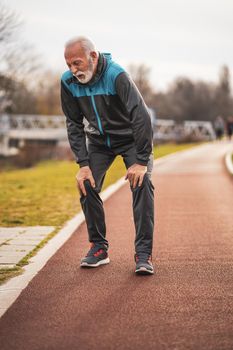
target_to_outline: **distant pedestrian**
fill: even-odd
[[[63,111],[66,116],[66,123],[70,145],[80,169],[76,177],[79,191],[81,205],[85,216],[91,247],[87,254],[81,261],[81,267],[95,267],[109,263],[108,250],[109,245],[106,236],[105,216],[102,201],[99,195],[107,171],[117,155],[122,155],[127,171],[125,179],[129,180],[133,198],[133,211],[136,235],[135,240],[135,252],[134,256],[136,264],[135,272],[139,274],[153,274],[152,253],[152,248],[154,224],[154,187],[150,179],[153,165],[153,132],[149,113],[143,99],[132,80],[122,67],[113,61],[110,53],[101,53],[96,50],[94,45],[88,38],[79,37],[67,42],[65,49],[65,59],[69,69],[63,74],[61,84],[61,98]],[[83,122],[84,116],[89,124],[84,128]]]
[[[226,127],[227,135],[229,140],[231,140],[233,133],[233,117],[231,116],[227,118]]]
[[[225,123],[223,118],[219,114],[219,117],[218,115],[214,121],[214,128],[216,136],[216,138],[220,140],[223,137],[225,129]]]

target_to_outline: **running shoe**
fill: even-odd
[[[154,274],[154,271],[152,261],[152,257],[150,254],[144,253],[137,253],[139,254],[135,254],[134,259],[135,257],[136,266],[135,273],[143,275],[152,274]]]
[[[108,256],[107,249],[102,245],[96,244],[92,242],[91,245],[90,249],[85,257],[81,259],[81,263],[80,266],[83,267],[97,267],[104,264],[108,264],[110,261],[109,257]]]

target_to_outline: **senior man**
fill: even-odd
[[[135,273],[140,274],[153,274],[152,254],[154,221],[154,187],[151,181],[151,175],[153,164],[153,134],[149,112],[141,96],[134,83],[122,67],[113,61],[110,53],[101,53],[97,51],[92,41],[85,37],[78,37],[69,41],[65,46],[64,56],[69,70],[62,75],[61,82],[61,96],[62,108],[66,118],[67,133],[70,145],[80,168],[76,176],[80,197],[80,202],[85,216],[89,239],[91,246],[85,257],[81,261],[80,267],[96,267],[110,262],[108,254],[109,244],[106,237],[105,217],[102,200],[99,195],[107,171],[117,155],[122,155],[127,171],[125,178],[129,180],[133,198],[133,212],[136,235],[135,240],[135,252],[134,257],[136,265]],[[84,117],[88,123],[84,124]]]

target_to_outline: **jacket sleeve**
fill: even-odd
[[[124,72],[117,76],[115,84],[116,92],[124,106],[130,118],[134,138],[136,146],[137,160],[137,164],[143,165],[147,165],[148,161],[153,149],[153,132],[150,115],[143,99],[135,84],[131,79],[128,74]]]
[[[67,133],[70,146],[74,154],[76,159],[76,163],[78,163],[80,167],[84,166],[89,165],[87,148],[86,147],[86,136],[84,131],[83,116],[80,111],[78,104],[75,100],[73,96],[61,80],[61,103],[62,109],[66,117],[66,121]]]

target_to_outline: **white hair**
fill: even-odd
[[[80,43],[82,47],[86,53],[87,54],[88,54],[93,51],[97,52],[94,44],[90,39],[84,36],[80,36],[73,38],[66,42],[65,46],[65,50],[66,49],[71,46],[77,43]]]

